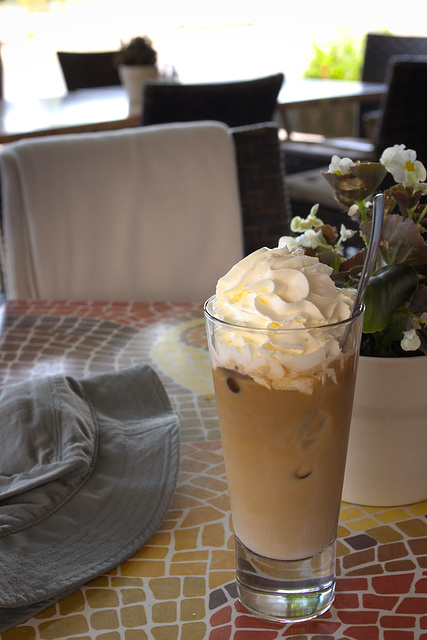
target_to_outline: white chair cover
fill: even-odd
[[[2,174],[6,293],[9,298],[141,300],[203,300],[214,292],[217,279],[243,256],[243,237],[234,144],[226,126],[215,122],[198,122],[147,127],[102,133],[54,136],[22,141],[5,146],[0,154],[0,167]]]

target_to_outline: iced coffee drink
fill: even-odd
[[[260,249],[236,265],[218,283],[215,296],[204,305],[218,412],[236,540],[238,589],[242,602],[251,610],[265,617],[278,620],[306,619],[326,610],[333,600],[335,544],[358,356],[362,312],[352,315],[353,295],[337,288],[330,276],[331,268],[298,250],[281,249]]]

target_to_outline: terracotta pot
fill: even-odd
[[[146,81],[156,79],[158,78],[158,68],[154,65],[146,65],[142,66],[136,65],[127,65],[121,64],[118,68],[119,77],[128,95],[129,101],[129,110],[131,114],[141,113],[142,97],[143,86]]]
[[[394,506],[412,503],[427,499],[427,395],[426,391],[427,369],[427,356],[405,358],[387,358],[361,357],[359,363],[343,491],[343,500],[359,504],[375,506]]]

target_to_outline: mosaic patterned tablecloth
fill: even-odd
[[[162,378],[181,425],[181,463],[177,491],[165,520],[150,542],[129,560],[113,571],[93,581],[24,624],[0,635],[1,640],[203,640],[274,640],[281,637],[301,640],[427,640],[427,502],[396,508],[373,508],[342,503],[338,535],[337,592],[332,609],[316,620],[290,625],[263,621],[248,613],[236,598],[234,549],[225,473],[200,304],[134,303],[62,303],[13,302],[3,307],[0,349],[0,384],[8,384],[32,377],[64,372],[79,377],[146,362],[153,366]]]

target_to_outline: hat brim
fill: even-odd
[[[2,570],[0,574],[0,631],[4,631],[29,618],[90,580],[115,568],[142,547],[159,527],[167,511],[175,489],[179,464],[179,425],[164,389],[156,373],[146,364],[129,369],[101,375],[80,381],[86,393],[99,429],[99,448],[92,474],[83,486],[65,505],[37,524],[0,540]]]

